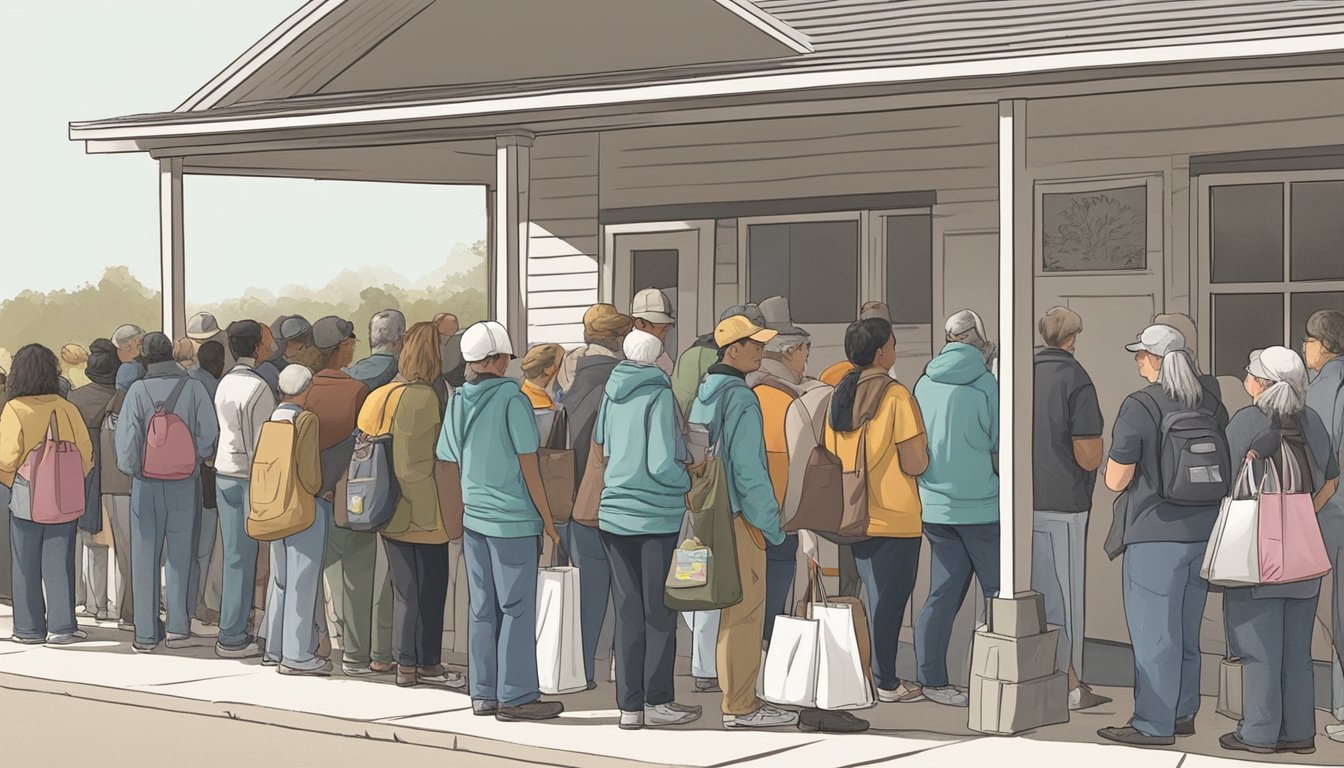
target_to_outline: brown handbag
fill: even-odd
[[[869,519],[868,496],[868,475],[865,425],[861,430],[857,450],[855,471],[845,472],[839,458],[820,441],[811,453],[804,473],[799,505],[797,512],[785,527],[786,532],[811,531],[835,543],[850,544],[866,539]]]
[[[465,512],[459,464],[455,462],[446,462],[435,460],[434,475],[443,525],[451,542],[463,537],[464,525],[463,520]]]
[[[604,477],[606,462],[602,454],[602,447],[595,442],[595,430],[590,446],[584,476],[579,485],[573,505],[571,520],[587,527],[594,528],[598,527],[598,509],[605,483]]]
[[[567,411],[562,406],[556,413],[552,427],[544,445],[538,451],[538,460],[541,478],[553,521],[557,524],[567,523],[571,518],[575,502],[575,464],[574,451],[568,446],[569,436]]]

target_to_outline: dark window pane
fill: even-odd
[[[1301,340],[1305,334],[1306,322],[1313,313],[1324,310],[1334,310],[1344,312],[1344,292],[1311,292],[1307,293],[1294,293],[1291,297],[1291,325],[1289,331],[1289,337],[1292,348],[1300,350]]]
[[[1043,194],[1042,207],[1043,245],[1043,267],[1046,272],[1139,270],[1147,267],[1147,185],[1093,192]]]
[[[749,297],[754,303],[777,294],[787,297],[795,323],[850,323],[857,309],[859,246],[859,229],[856,221],[838,221],[750,225],[748,241],[749,253]]]
[[[1291,275],[1293,280],[1344,279],[1344,181],[1327,181],[1323,182],[1296,182],[1291,185]]]
[[[1283,280],[1283,184],[1260,184],[1213,187],[1211,191],[1211,279],[1212,283],[1277,282]]]
[[[644,250],[632,250],[632,290],[637,292],[646,288],[656,288],[663,290],[676,307],[678,279],[679,252],[674,249],[646,249]],[[666,349],[674,351],[678,350],[675,324],[665,341]]]
[[[891,310],[893,322],[905,324],[930,324],[932,320],[932,238],[931,215],[903,215],[886,217],[886,300]]]
[[[1225,294],[1213,296],[1213,365],[1215,374],[1244,377],[1250,351],[1284,343],[1283,314],[1283,294],[1269,294]]]

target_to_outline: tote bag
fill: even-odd
[[[1259,503],[1251,477],[1253,463],[1247,459],[1243,464],[1234,484],[1232,493],[1224,499],[1207,548],[1200,575],[1211,584],[1232,587],[1255,585],[1260,583],[1259,527]]]
[[[537,593],[536,656],[540,692],[551,695],[572,693],[587,690],[587,679],[584,662],[580,619],[581,613],[579,582],[579,569],[571,566],[559,567],[553,565],[538,571]]]
[[[1266,460],[1267,472],[1260,494],[1259,535],[1260,583],[1265,584],[1284,584],[1318,578],[1330,572],[1330,564],[1317,518],[1310,490],[1303,490],[1304,480],[1296,458],[1284,442],[1279,453],[1284,460],[1285,472],[1279,475],[1272,459]]]
[[[728,494],[727,478],[724,464],[716,449],[711,451],[702,464],[689,469],[692,484],[686,498],[693,531],[700,544],[709,550],[707,560],[713,563],[703,584],[663,590],[666,608],[681,612],[714,610],[729,607],[741,601],[743,594],[738,562],[736,539]],[[676,575],[669,572],[669,581]]]

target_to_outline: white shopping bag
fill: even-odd
[[[776,616],[772,637],[764,664],[759,694],[765,701],[775,704],[815,708],[819,673],[819,649],[820,621],[784,615]]]
[[[1212,532],[1201,569],[1201,577],[1214,585],[1236,587],[1260,584],[1259,527],[1259,504],[1256,491],[1250,479],[1251,463],[1247,460],[1239,474],[1231,495],[1223,500],[1219,516]]]
[[[539,688],[545,694],[564,694],[586,690],[587,684],[583,655],[580,616],[579,570],[574,567],[551,567],[538,570],[537,600],[536,647]]]
[[[817,681],[816,706],[824,710],[843,710],[868,708],[875,705],[873,694],[857,643],[853,616],[849,605],[833,603],[813,603],[808,610],[819,624],[818,662],[819,672]]]

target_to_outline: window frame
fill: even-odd
[[[1292,280],[1292,186],[1294,182],[1344,181],[1344,169],[1327,170],[1206,174],[1198,177],[1197,197],[1198,221],[1194,236],[1198,245],[1197,272],[1197,305],[1204,331],[1200,336],[1201,357],[1209,362],[1209,370],[1218,371],[1218,362],[1214,357],[1213,337],[1216,332],[1216,320],[1213,309],[1214,297],[1223,294],[1280,294],[1283,298],[1283,346],[1297,350],[1296,338],[1302,330],[1292,328],[1292,299],[1294,294],[1309,293],[1344,292],[1344,279]],[[1263,282],[1212,283],[1212,191],[1215,187],[1248,185],[1252,184],[1280,184],[1283,188],[1283,271],[1281,280]]]

